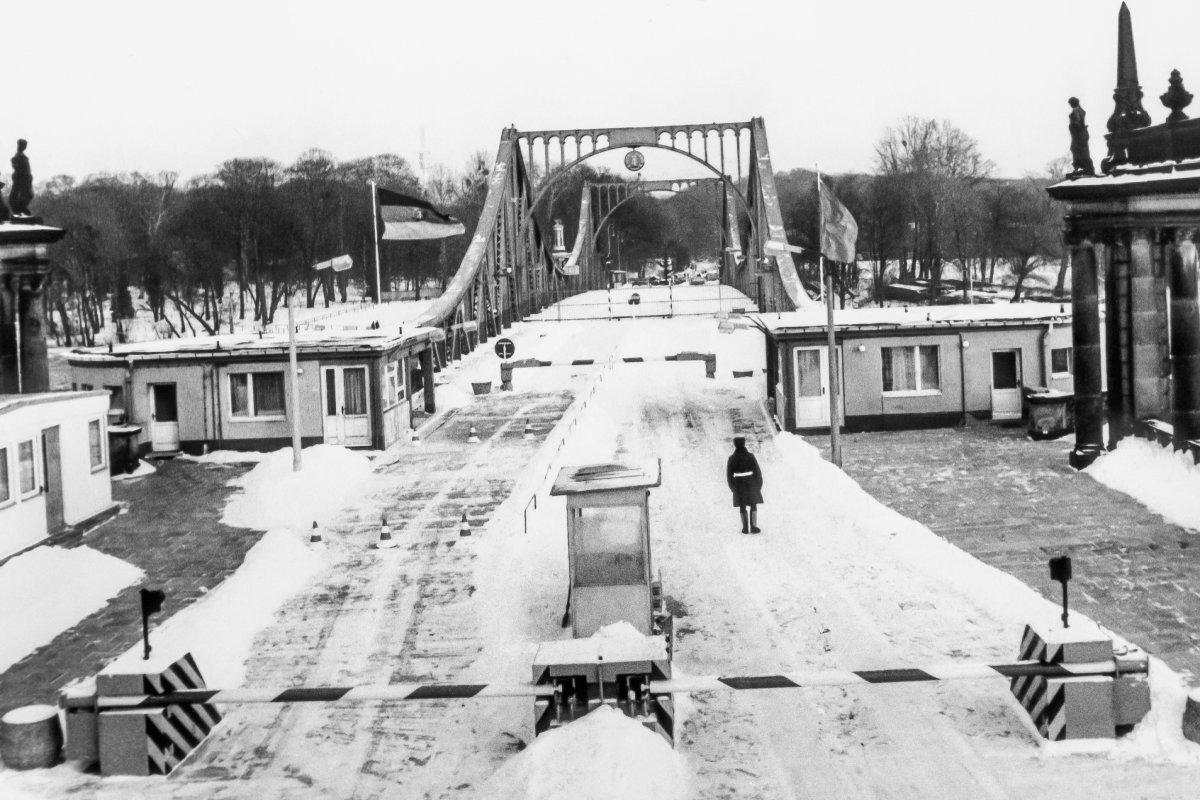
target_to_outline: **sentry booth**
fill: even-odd
[[[661,588],[652,580],[648,507],[649,489],[661,484],[661,462],[655,460],[641,465],[611,463],[563,467],[549,494],[565,496],[567,505],[570,583],[569,610],[575,638],[589,637],[602,627],[624,620],[644,635],[654,633],[654,603]]]

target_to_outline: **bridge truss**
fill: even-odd
[[[446,357],[457,358],[512,324],[560,299],[607,285],[608,276],[596,251],[596,235],[615,208],[639,192],[676,191],[706,183],[723,188],[723,229],[722,280],[755,300],[762,310],[791,310],[814,305],[803,288],[791,254],[777,245],[787,244],[762,117],[743,122],[682,125],[523,131],[505,128],[491,173],[484,207],[467,252],[444,292],[416,322],[446,330]],[[601,153],[641,147],[669,150],[707,167],[714,178],[643,182],[588,184],[581,195],[579,222],[570,251],[553,253],[534,214],[555,184],[574,167]],[[661,183],[665,188],[646,188]]]

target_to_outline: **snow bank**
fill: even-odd
[[[243,451],[217,450],[200,456],[192,456],[184,453],[180,457],[185,459],[203,463],[227,464],[246,463],[259,463],[271,454],[254,451]]]
[[[663,738],[622,713],[607,706],[601,706],[581,719],[540,736],[526,749],[502,767],[480,787],[476,796],[490,800],[617,800],[682,800],[687,797],[686,773],[681,759]]]
[[[106,605],[109,599],[143,576],[143,570],[122,560],[86,547],[66,549],[46,545],[15,557],[0,567],[0,668],[2,672],[80,621]]]
[[[1103,484],[1132,497],[1163,517],[1169,522],[1194,531],[1200,531],[1200,470],[1186,451],[1177,452],[1149,441],[1126,436],[1115,450],[1107,453],[1083,471]]]
[[[361,494],[362,484],[372,473],[371,461],[363,454],[337,446],[320,444],[302,450],[302,471],[292,472],[292,448],[284,448],[266,455],[255,468],[235,481],[245,490],[228,501],[221,521],[232,526],[267,530],[277,527],[309,529],[314,521],[324,523],[351,500]]]
[[[249,552],[238,570],[200,601],[174,615],[163,624],[151,631],[150,642],[153,649],[150,662],[143,660],[140,642],[108,665],[104,672],[139,671],[164,667],[185,652],[191,652],[208,685],[220,688],[240,686],[245,679],[244,666],[256,634],[270,623],[280,605],[305,586],[314,575],[326,566],[326,555],[308,547],[291,531],[277,529],[268,532]],[[169,594],[165,603],[172,603]]]

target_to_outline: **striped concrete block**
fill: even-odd
[[[221,719],[221,715],[212,705],[202,701],[156,706],[132,707],[130,703],[114,709],[108,706],[129,697],[159,697],[206,690],[206,683],[193,657],[186,653],[154,672],[103,672],[97,676],[95,706],[99,716],[95,722],[96,750],[102,775],[167,775],[191,752],[198,746]]]
[[[1060,665],[1069,669],[1072,664],[1109,662],[1113,667],[1113,675],[1063,676],[1036,674],[1012,677],[1010,689],[1042,735],[1050,741],[1084,738],[1114,738],[1118,726],[1136,725],[1149,709],[1148,683],[1146,679],[1147,659],[1140,652],[1115,655],[1112,641],[1094,625],[1067,629],[1026,626],[1019,649],[1019,659]]]

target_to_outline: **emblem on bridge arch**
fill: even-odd
[[[640,170],[645,165],[645,159],[643,154],[635,149],[627,153],[624,159],[624,164],[628,170],[636,172]]]

